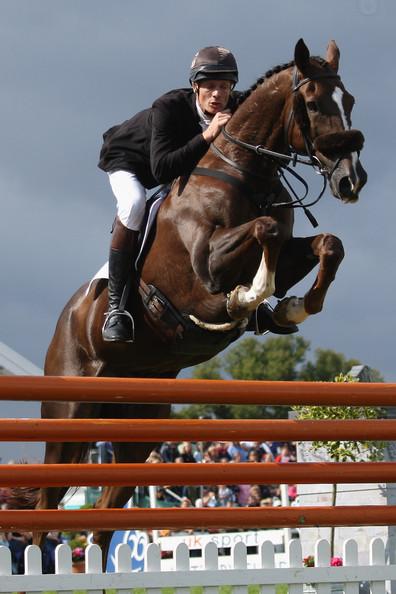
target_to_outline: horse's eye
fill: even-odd
[[[313,112],[318,112],[318,106],[316,102],[314,101],[308,101],[306,104],[308,111]]]

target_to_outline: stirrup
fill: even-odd
[[[105,314],[105,320],[102,329],[102,337],[105,342],[125,342],[130,343],[134,342],[135,335],[134,320],[132,315],[127,311],[123,309],[113,309]],[[117,316],[119,324],[115,323],[112,328],[110,324],[112,318]],[[123,323],[126,320],[122,320],[123,316],[127,319],[130,327],[127,329]]]

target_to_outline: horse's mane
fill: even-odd
[[[258,78],[254,84],[246,90],[239,93],[237,99],[237,106],[239,107],[251,94],[254,91],[266,81],[274,75],[295,66],[295,61],[291,60],[290,62],[282,64],[275,66],[269,70],[264,74]],[[326,60],[319,56],[311,56],[311,59],[318,63],[319,67],[325,68],[329,65]]]

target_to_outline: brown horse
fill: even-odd
[[[321,311],[328,288],[343,257],[343,248],[340,239],[326,233],[304,238],[293,238],[293,208],[302,206],[301,200],[291,198],[279,182],[279,171],[292,160],[318,168],[328,180],[333,195],[345,202],[355,202],[367,178],[358,158],[363,142],[362,133],[350,129],[353,98],[344,87],[338,74],[339,51],[335,43],[330,41],[325,60],[310,56],[304,41],[296,43],[294,61],[274,69],[258,80],[243,96],[239,106],[224,130],[189,177],[176,180],[169,195],[160,207],[151,243],[141,267],[140,291],[132,290],[129,305],[136,315],[135,341],[132,345],[102,342],[101,330],[107,306],[107,281],[102,279],[80,288],[66,305],[60,317],[46,358],[45,373],[51,375],[146,377],[175,377],[181,369],[209,359],[242,335],[249,319],[263,300],[272,295],[283,299],[288,290],[318,265],[318,274],[312,286],[302,298],[292,297],[281,301],[275,311],[276,320],[283,325],[301,323],[307,316]],[[169,406],[72,403],[42,403],[42,416],[46,418],[160,418],[169,415]],[[46,447],[45,463],[78,463],[86,456],[90,444],[50,443]],[[115,462],[143,462],[155,444],[114,443]],[[131,495],[132,487],[109,487],[104,489],[97,507],[122,507]],[[67,488],[42,488],[38,508],[56,508]],[[97,533],[94,538],[106,552],[111,534]]]

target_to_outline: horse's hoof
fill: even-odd
[[[246,303],[242,302],[241,297],[241,293],[245,293],[250,290],[247,286],[239,285],[227,295],[227,301],[226,306],[228,315],[234,320],[240,320],[248,317],[249,309]]]
[[[290,326],[302,323],[308,316],[304,306],[304,298],[299,298],[295,296],[292,296],[279,301],[274,310],[273,318],[276,323],[282,326]]]

